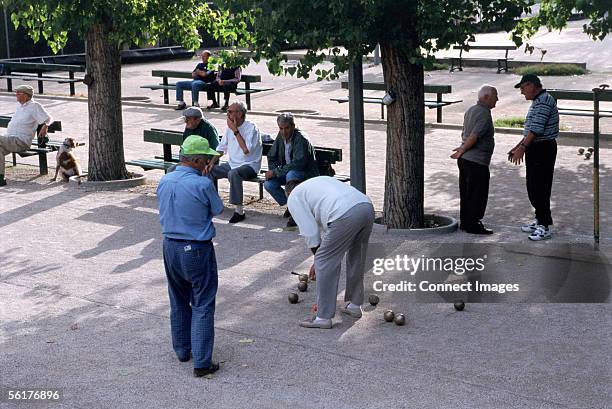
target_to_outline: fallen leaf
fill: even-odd
[[[80,329],[79,325],[76,323],[75,323],[71,325],[70,328],[72,330],[76,330]]]
[[[253,343],[256,342],[252,339],[248,338],[244,338],[239,340],[239,343]]]
[[[214,379],[214,378],[212,374],[209,374],[204,376],[206,379]]]

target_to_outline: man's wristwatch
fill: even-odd
[[[237,129],[236,131],[233,131],[234,135],[236,136],[241,132]]]

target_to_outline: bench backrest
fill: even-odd
[[[85,72],[85,66],[79,65],[53,64],[20,62],[12,61],[0,60],[0,71],[14,71],[35,72],[56,71],[79,72]]]
[[[424,84],[424,93],[447,94],[452,93],[452,85],[434,84]],[[382,82],[373,82],[363,81],[363,89],[367,90],[386,91],[386,85]],[[348,81],[342,81],[340,86],[344,89],[348,89]]]
[[[162,70],[153,70],[151,75],[155,77],[178,78],[183,78],[192,79],[192,71],[184,71]],[[241,82],[250,83],[254,83],[261,82],[261,75],[251,75],[242,73],[241,78]]]
[[[593,101],[593,91],[587,90],[575,90],[553,89],[546,89],[556,100],[574,100]],[[611,91],[601,92],[599,94],[599,101],[612,101],[612,89]]]
[[[57,131],[61,131],[62,130],[61,121],[54,121],[48,128],[48,132],[52,133]],[[10,116],[0,116],[0,127],[4,128],[8,127],[8,123],[10,122],[11,118]]]
[[[502,45],[497,45],[475,44],[468,44],[470,43],[462,45],[457,45],[453,46],[453,49],[461,49],[467,51],[471,49],[478,50],[517,50],[517,46],[512,44]]]

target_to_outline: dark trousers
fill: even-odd
[[[532,143],[528,148],[525,155],[526,173],[526,185],[529,199],[535,210],[535,215],[538,224],[548,226],[553,224],[550,207],[550,201],[557,150],[556,140],[552,140]]]
[[[460,219],[462,228],[470,228],[478,224],[485,214],[488,199],[490,174],[488,166],[460,158],[457,162],[459,170],[460,208]]]
[[[187,359],[192,354],[195,368],[206,368],[211,367],[214,342],[214,324],[215,302],[218,285],[217,265],[214,248],[212,242],[180,241],[165,238],[163,244],[163,253],[164,263],[168,284],[168,289],[171,309],[170,316],[172,340],[173,348],[179,359]]]
[[[215,81],[215,82],[206,85],[207,97],[209,101],[210,99],[213,103],[217,103],[215,93],[218,92],[224,92],[224,101],[225,99],[224,105],[227,106],[229,101],[230,92],[234,91],[237,87],[237,83],[227,83],[223,85],[219,85],[219,83]]]

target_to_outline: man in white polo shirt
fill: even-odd
[[[32,100],[33,92],[33,88],[27,85],[21,85],[15,88],[15,93],[18,104],[15,114],[12,116],[5,133],[0,132],[0,186],[6,186],[5,173],[5,157],[8,153],[25,151],[29,148],[35,135],[38,125],[43,124],[38,134],[40,138],[46,136],[48,127],[53,121],[51,115],[37,102]]]
[[[227,153],[229,157],[227,162],[222,164],[211,164],[206,171],[216,180],[226,177],[230,183],[230,194],[229,203],[236,206],[234,213],[228,223],[236,223],[244,220],[245,216],[243,208],[243,181],[256,177],[260,170],[262,157],[262,146],[260,132],[255,124],[246,120],[247,107],[241,102],[234,102],[227,111],[227,127],[216,150],[222,154]]]
[[[362,306],[364,298],[364,274],[366,254],[374,220],[374,209],[370,198],[356,189],[328,176],[319,176],[307,180],[294,187],[298,182],[293,180],[287,183],[288,199],[288,208],[308,246],[313,251],[317,283],[317,316],[313,319],[300,322],[300,326],[308,328],[332,328],[332,320],[336,311],[336,299],[343,257],[346,253],[346,284],[344,301],[348,304],[341,308],[341,312],[354,318],[362,317]]]

